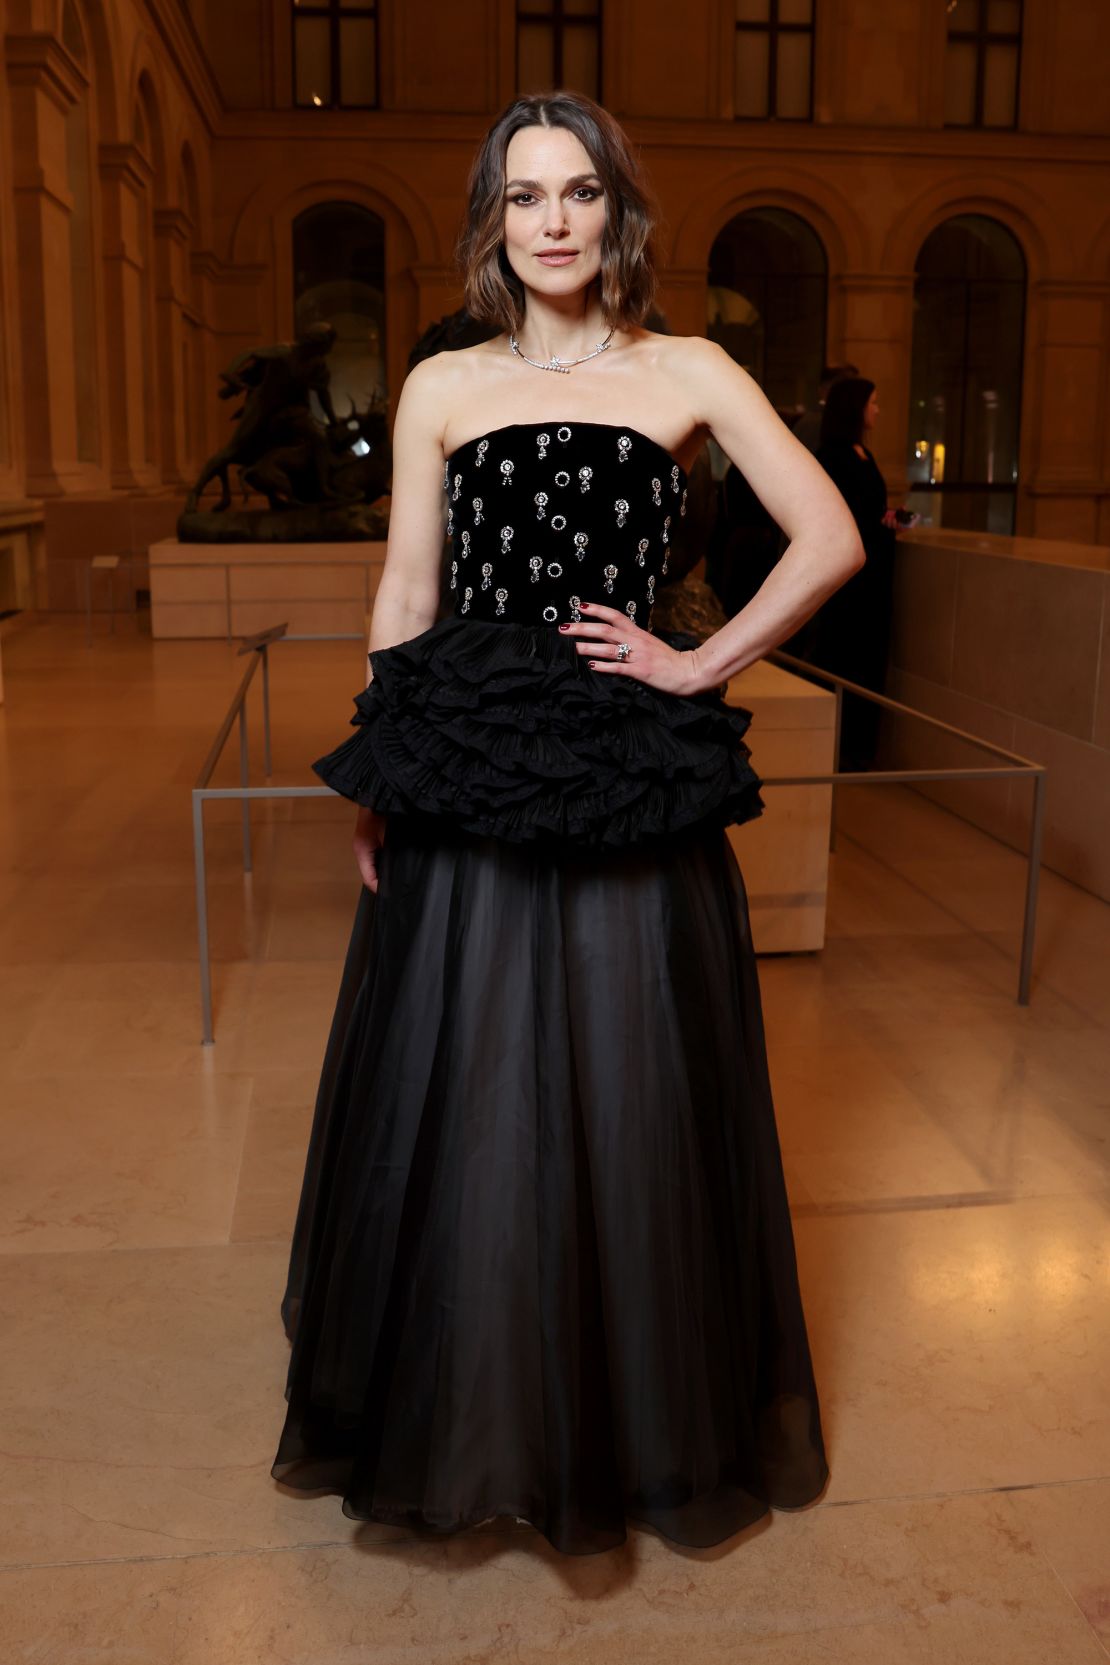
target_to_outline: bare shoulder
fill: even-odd
[[[753,398],[761,400],[763,396],[754,378],[715,341],[700,335],[667,337],[662,362],[687,401],[691,410],[700,420],[711,423],[714,411],[720,408],[722,400]]]
[[[454,430],[454,412],[471,408],[487,387],[489,377],[498,360],[490,341],[463,348],[446,348],[420,361],[409,373],[402,393],[422,419],[426,416],[433,420],[437,437],[445,453],[450,449],[446,439]]]

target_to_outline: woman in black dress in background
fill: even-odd
[[[408,375],[396,413],[390,541],[371,626],[371,683],[356,698],[355,732],[315,768],[360,807],[354,842],[363,884],[317,1099],[281,1314],[292,1345],[285,1421],[271,1473],[292,1488],[338,1492],[345,1514],[423,1536],[451,1533],[503,1514],[530,1523],[568,1554],[613,1548],[634,1520],[688,1546],[716,1544],[774,1507],[797,1508],[819,1496],[828,1475],[773,1109],[744,885],[724,828],[764,809],[743,736],[751,713],[723,705],[719,686],[794,630],[860,563],[859,541],[840,497],[748,377],[714,343],[644,330],[656,274],[653,218],[623,131],[591,100],[565,92],[516,100],[491,127],[472,168],[462,258],[469,311],[501,326],[493,340],[425,360]],[[651,619],[694,458],[712,433],[793,538],[757,598],[704,643],[667,641]],[[436,618],[445,531],[455,611]]]
[[[826,397],[816,457],[838,488],[856,521],[867,563],[823,604],[805,632],[805,656],[814,664],[878,692],[884,692],[890,643],[896,534],[888,511],[886,482],[866,441],[879,415],[879,401],[874,381],[853,375],[833,382]],[[874,763],[882,707],[849,693],[844,695],[839,768],[863,771]]]

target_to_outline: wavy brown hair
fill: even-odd
[[[605,109],[584,95],[564,89],[514,99],[494,121],[474,158],[468,180],[466,218],[454,254],[462,278],[466,308],[474,318],[505,331],[519,331],[525,318],[525,287],[509,263],[503,245],[507,148],[514,133],[533,125],[565,128],[579,139],[601,181],[607,211],[601,251],[600,298],[605,324],[616,329],[640,324],[652,308],[658,285],[657,206],[641,175],[623,129]]]

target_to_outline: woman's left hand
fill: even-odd
[[[561,633],[577,637],[576,650],[597,673],[629,676],[665,692],[691,695],[701,691],[696,651],[679,651],[632,622],[625,613],[604,604],[583,602],[579,604],[583,617],[580,622],[560,624]],[[627,643],[630,651],[626,658],[617,659],[617,648],[620,643]]]

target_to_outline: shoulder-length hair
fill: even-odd
[[[467,213],[456,247],[456,260],[463,282],[466,308],[472,316],[503,331],[519,331],[525,318],[526,289],[509,263],[503,246],[507,147],[514,134],[527,126],[563,127],[578,137],[601,181],[607,210],[601,253],[600,300],[606,325],[617,328],[640,324],[652,307],[658,285],[657,207],[641,175],[622,127],[600,104],[577,92],[562,90],[516,98],[494,121],[474,158],[467,183]]]
[[[834,381],[827,394],[821,421],[820,444],[838,443],[861,444],[863,440],[863,414],[876,384],[869,379],[857,376],[846,376]]]

